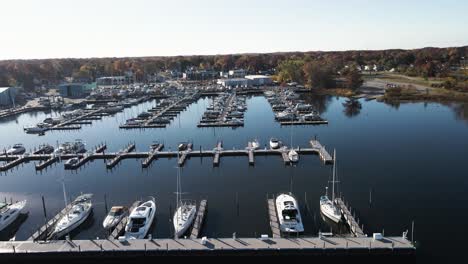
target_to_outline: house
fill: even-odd
[[[119,85],[126,84],[130,83],[130,77],[126,76],[114,76],[110,77],[104,77],[96,78],[96,81],[97,85]]]
[[[18,92],[16,88],[12,87],[0,87],[0,106],[4,107],[7,106],[14,106],[15,104],[15,99]]]

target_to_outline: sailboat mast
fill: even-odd
[[[336,200],[335,199],[335,183],[336,167],[336,150],[334,150],[333,165],[333,172],[332,189],[332,201]]]

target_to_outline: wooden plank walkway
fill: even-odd
[[[28,240],[35,241],[44,239],[48,238],[49,233],[61,217],[68,213],[71,209],[73,205],[73,201],[72,203],[70,203],[51,219],[44,225],[41,227],[35,232],[34,232],[32,236],[28,238]]]
[[[129,209],[128,213],[127,214],[119,223],[114,229],[108,238],[111,239],[116,239],[125,231],[125,227],[127,223],[130,213],[143,202],[140,201],[135,201]]]
[[[323,162],[328,163],[333,163],[333,159],[332,157],[321,143],[317,140],[311,140],[310,143],[311,147],[317,150],[320,157]]]
[[[178,164],[179,166],[183,166],[184,165],[187,158],[189,154],[191,154],[193,146],[192,142],[191,144],[190,142],[187,147],[187,150],[180,152],[183,154],[179,156]]]
[[[158,144],[156,147],[151,150],[149,155],[142,163],[142,167],[145,168],[149,167],[153,161],[153,160],[157,159],[157,155],[159,151],[160,151],[164,148],[164,144]]]
[[[207,209],[207,200],[203,199],[205,200],[201,200],[200,203],[197,213],[197,215],[192,228],[190,237],[191,239],[195,239],[199,237],[202,229]]]
[[[117,165],[125,156],[124,154],[126,154],[134,150],[136,146],[136,145],[132,143],[133,144],[129,144],[126,148],[121,151],[109,162],[106,165],[107,168],[110,169]]]
[[[282,236],[281,235],[278,218],[277,215],[276,208],[275,204],[274,199],[267,199],[268,210],[269,214],[269,220],[273,238],[279,238]]]
[[[353,216],[341,198],[336,198],[336,201],[345,219],[350,227],[351,231],[352,232],[354,236],[359,237],[367,237],[367,236],[363,231],[359,224]]]
[[[41,162],[40,163],[35,165],[35,169],[38,171],[42,170],[51,165],[54,163],[59,161],[59,157],[54,155],[53,154],[50,158],[45,161]]]

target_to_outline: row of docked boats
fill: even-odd
[[[33,153],[40,154],[52,154],[50,153],[59,154],[80,154],[86,152],[86,145],[81,139],[77,139],[73,142],[66,142],[59,145],[56,149],[52,146],[48,144],[44,144],[39,146],[38,150]],[[9,150],[5,150],[4,154],[11,155],[25,155],[26,149],[23,144],[19,143],[13,145]]]
[[[247,109],[246,102],[246,97],[242,96],[238,96],[234,93],[231,94],[227,93],[222,93],[215,97],[211,103],[207,108],[200,121],[200,123],[222,123],[234,125],[243,125],[244,121],[244,114]]]
[[[279,222],[279,226],[282,233],[299,233],[304,232],[304,228],[301,216],[298,202],[292,193],[282,193],[276,197],[275,202],[276,210]],[[332,186],[332,195],[331,200],[328,195],[328,187],[326,187],[326,194],[320,197],[320,210],[323,216],[335,223],[340,223],[343,218],[342,213],[338,205],[335,195],[335,183],[337,183],[336,178],[336,165],[333,166]],[[336,151],[334,157],[335,165],[336,163]]]
[[[275,113],[275,119],[280,122],[295,121],[305,122],[306,121],[321,121],[323,120],[317,111],[315,111],[313,106],[307,103],[303,100],[299,99],[299,95],[293,91],[289,90],[285,90],[283,91],[266,91],[265,95],[272,108]]]

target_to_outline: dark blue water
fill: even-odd
[[[193,141],[196,149],[201,145],[205,149],[212,149],[218,140],[223,140],[225,148],[244,148],[250,139],[257,138],[265,145],[273,135],[289,144],[292,131],[294,146],[308,146],[308,141],[315,136],[330,150],[336,148],[338,157],[338,175],[341,181],[339,191],[352,206],[368,234],[385,231],[385,235],[400,236],[404,230],[411,230],[411,221],[415,222],[414,238],[418,246],[418,256],[460,257],[468,233],[463,222],[467,215],[468,191],[467,163],[468,155],[468,123],[462,118],[467,108],[430,103],[403,104],[397,107],[373,101],[362,101],[362,110],[343,109],[344,98],[307,96],[307,99],[317,107],[329,121],[329,125],[319,126],[283,127],[274,122],[272,110],[264,97],[249,98],[244,128],[196,128],[197,124],[210,100],[205,98],[192,105],[165,129],[119,130],[118,125],[155,104],[150,102],[128,109],[112,117],[106,117],[77,131],[51,132],[42,137],[24,134],[21,127],[39,122],[54,113],[25,114],[0,124],[0,148],[21,142],[29,149],[44,143],[55,145],[59,142],[83,139],[89,147],[106,141],[109,151],[117,151],[129,142],[135,142],[138,150],[147,151],[149,145],[156,140],[164,142],[167,149],[182,141]],[[294,167],[284,166],[279,156],[256,157],[254,168],[249,166],[247,157],[222,157],[219,168],[212,168],[212,158],[191,158],[182,170],[182,188],[187,194],[184,198],[197,199],[208,198],[209,209],[203,234],[208,236],[230,237],[234,231],[239,236],[252,236],[270,233],[266,203],[267,195],[292,190],[301,204],[306,235],[316,235],[320,231],[330,231],[330,227],[321,219],[318,204],[331,174],[331,166],[322,165],[317,155],[301,156],[298,165]],[[25,239],[44,221],[40,196],[45,196],[49,216],[64,207],[62,181],[64,177],[67,196],[75,196],[82,192],[95,193],[95,208],[92,220],[73,237],[78,239],[104,236],[101,224],[105,216],[104,199],[106,194],[109,205],[128,205],[140,197],[153,196],[157,198],[157,222],[153,231],[153,237],[171,237],[170,213],[175,204],[176,172],[176,159],[159,159],[148,169],[141,169],[141,160],[125,160],[112,170],[107,170],[103,160],[95,161],[75,172],[63,170],[63,164],[58,164],[42,172],[35,173],[34,163],[25,164],[0,176],[0,198],[11,197],[15,200],[28,199],[29,216],[19,228],[16,239]],[[370,190],[372,190],[372,204],[368,203]]]

